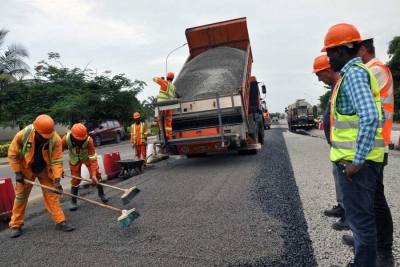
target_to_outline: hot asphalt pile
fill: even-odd
[[[226,47],[221,47],[209,50],[199,55],[184,65],[174,83],[177,89],[177,92],[182,99],[192,99],[199,97],[213,96],[217,92],[233,92],[238,90],[242,82],[246,57],[247,53],[245,51],[238,49]]]

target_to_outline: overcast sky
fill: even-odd
[[[163,1],[145,0],[30,0],[0,0],[0,27],[10,31],[5,44],[17,43],[25,45],[30,54],[28,64],[33,68],[39,60],[47,59],[48,52],[58,52],[61,56],[61,62],[68,68],[78,67],[82,69],[91,61],[89,68],[100,74],[107,70],[111,70],[113,74],[125,73],[128,78],[145,81],[148,85],[139,96],[139,100],[158,95],[158,86],[152,82],[152,77],[165,75],[167,54],[186,42],[184,29],[211,23],[243,17],[247,17],[248,29],[254,58],[252,74],[267,85],[266,101],[270,112],[284,112],[284,108],[298,99],[303,98],[317,105],[319,96],[326,92],[312,72],[313,59],[319,55],[328,29],[335,24],[343,22],[350,23],[369,32],[374,36],[377,55],[384,63],[389,60],[386,53],[389,41],[395,36],[400,34],[400,0],[337,0],[333,1],[317,0],[200,0],[196,1],[186,0]],[[168,71],[173,71],[177,76],[188,55],[188,48],[185,46],[172,53],[168,59]]]

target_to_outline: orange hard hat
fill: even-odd
[[[47,139],[51,139],[55,134],[55,125],[53,120],[50,116],[43,114],[37,117],[33,123],[33,126],[37,133],[38,132],[43,138]]]
[[[140,113],[139,112],[135,112],[133,115],[134,120],[135,119],[140,118]]]
[[[172,72],[168,72],[166,76],[167,78],[174,79],[174,73]]]
[[[341,23],[333,26],[329,29],[325,37],[324,43],[324,47],[322,48],[321,52],[326,52],[326,49],[335,47],[352,43],[353,42],[360,42],[361,40],[360,34],[355,26],[345,23]]]
[[[85,126],[81,123],[77,123],[76,125],[75,123],[71,129],[71,133],[75,139],[82,141],[87,139],[87,130]]]
[[[313,73],[316,73],[323,70],[330,68],[329,59],[327,55],[321,55],[316,58],[315,58],[314,62],[313,67],[314,68]]]

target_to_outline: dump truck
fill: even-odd
[[[288,127],[290,131],[296,131],[296,129],[301,129],[308,130],[314,128],[315,125],[314,116],[312,105],[303,99],[297,99],[296,102],[290,105],[286,108]]]
[[[186,29],[185,33],[190,53],[174,82],[178,98],[155,103],[157,119],[161,122],[160,135],[153,145],[167,148],[169,154],[185,155],[188,157],[205,155],[211,152],[219,152],[236,150],[241,154],[256,154],[264,142],[264,127],[259,84],[255,77],[251,75],[253,57],[248,32],[246,18],[240,18]],[[172,110],[172,123],[173,139],[166,138],[161,110]],[[266,93],[265,85],[261,85],[262,93]]]

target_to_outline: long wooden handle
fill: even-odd
[[[62,194],[70,197],[80,199],[80,200],[88,202],[92,204],[97,205],[101,207],[113,210],[113,211],[122,212],[122,210],[117,208],[100,203],[83,197],[79,196],[66,192],[58,190],[52,187],[47,186],[25,179],[24,180],[24,181],[33,185],[35,185],[55,192],[56,193]]]
[[[103,183],[98,183],[102,186],[108,187],[114,189],[121,191],[126,192],[126,190],[118,187],[113,186]],[[90,182],[92,182],[92,180],[90,179],[83,178],[70,175],[65,175],[64,173],[64,177],[65,176],[76,179],[85,181]]]

